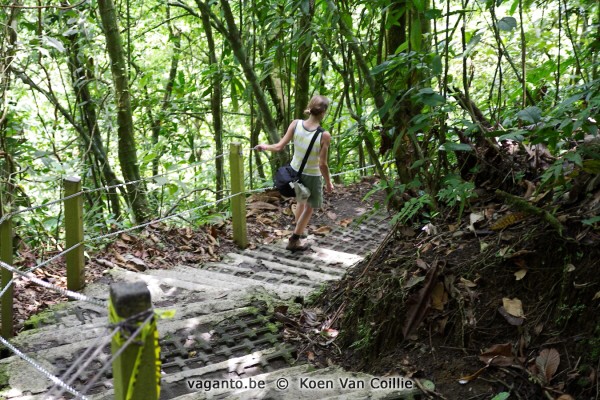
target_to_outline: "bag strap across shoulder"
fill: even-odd
[[[314,144],[316,140],[320,133],[324,131],[324,129],[320,126],[318,126],[316,131],[312,138],[305,155],[301,164],[300,168],[298,172],[298,177],[300,177],[304,169],[309,157]]]

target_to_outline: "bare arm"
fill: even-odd
[[[331,141],[331,135],[328,131],[324,131],[322,135],[321,147],[319,157],[319,166],[321,173],[325,180],[325,188],[326,192],[333,192],[334,187],[331,181],[330,173],[328,165],[328,151]]]
[[[285,134],[278,143],[274,144],[259,144],[254,148],[259,151],[264,151],[266,150],[274,152],[279,152],[292,140],[295,129],[298,121],[294,119],[290,124]]]

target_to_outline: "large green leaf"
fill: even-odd
[[[436,92],[431,88],[422,88],[418,93],[416,97],[424,104],[432,107],[439,106],[445,103],[445,98]]]
[[[522,110],[517,113],[517,117],[523,121],[528,122],[534,124],[540,122],[542,114],[542,113],[541,109],[535,106],[531,106]]]
[[[513,17],[504,17],[498,21],[498,28],[503,31],[510,31],[517,28],[517,22],[515,18]]]
[[[391,60],[387,60],[389,61],[384,61],[384,62],[374,67],[371,71],[371,75],[376,75],[381,73],[387,70],[392,62]]]
[[[432,60],[431,62],[432,72],[436,75],[441,75],[443,71],[442,57],[439,55],[435,55]]]
[[[61,53],[64,53],[66,49],[65,48],[62,42],[60,41],[55,38],[47,36],[46,37],[45,35],[43,39],[45,43],[51,47],[55,48],[57,50]]]
[[[477,44],[481,41],[482,35],[481,33],[477,33],[472,36],[467,45],[465,51],[462,56],[466,58],[467,57],[471,55],[475,48]]]

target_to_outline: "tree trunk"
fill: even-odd
[[[304,35],[310,32],[310,28],[314,13],[314,0],[307,0],[308,6],[308,13],[304,13],[299,21],[300,41],[301,42],[298,49],[298,53],[295,88],[295,100],[294,115],[296,119],[302,119],[304,115],[304,110],[308,103],[309,99],[309,89],[311,65],[312,42],[313,42],[311,34],[309,41],[303,40]]]
[[[118,137],[118,153],[124,180],[129,181],[136,181],[140,179],[140,173],[137,158],[137,150],[134,135],[127,68],[125,62],[125,55],[118,26],[115,7],[112,0],[98,0],[98,5],[106,38],[106,45],[111,63],[111,68],[115,90],[115,97],[117,108]],[[136,221],[141,222],[148,218],[149,212],[144,185],[139,182],[128,186],[128,196]]]
[[[205,9],[201,8],[201,17],[209,51],[209,62],[218,72],[213,74],[211,80],[212,84],[211,103],[212,119],[216,149],[216,154],[223,154],[223,132],[222,93],[222,80],[221,67],[218,61],[216,53],[216,49],[210,21],[210,16]],[[216,158],[216,200],[222,199],[224,176],[224,157]]]
[[[16,7],[5,10],[8,15],[5,25],[3,24],[2,40],[0,50],[0,71],[4,71],[0,75],[0,161],[4,160],[0,165],[0,207],[2,207],[2,203],[8,206],[6,210],[0,210],[0,212],[9,211],[12,201],[12,196],[15,186],[15,166],[11,155],[11,151],[6,140],[9,114],[7,101],[8,97],[8,92],[12,82],[11,77],[11,71],[10,67],[14,59],[17,40],[17,17],[20,10]],[[12,5],[19,5],[20,1],[14,1]]]
[[[170,34],[170,37],[174,45],[170,68],[161,105],[160,110],[156,118],[152,120],[152,145],[157,146],[160,137],[161,129],[165,119],[165,115],[168,107],[177,73],[181,49],[181,36],[180,32]],[[161,154],[157,154],[152,161],[152,175],[158,175],[160,156]]]
[[[112,186],[120,183],[109,163],[106,154],[101,138],[100,131],[97,120],[97,116],[95,104],[90,93],[88,85],[93,77],[93,72],[80,59],[85,56],[81,53],[79,46],[79,35],[73,35],[71,38],[71,45],[69,51],[69,68],[71,73],[73,89],[76,96],[76,103],[79,104],[82,123],[81,131],[86,130],[87,134],[80,135],[85,146],[91,149],[97,164],[103,175],[103,180],[107,185]],[[120,204],[116,189],[109,189],[108,196],[111,207],[111,211],[118,220],[121,215]]]

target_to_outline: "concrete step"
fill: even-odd
[[[267,246],[260,246],[255,250],[275,258],[277,262],[288,263],[282,260],[289,260],[304,264],[307,264],[322,268],[326,267],[346,270],[361,261],[364,258],[360,255],[334,250],[330,248],[320,247],[312,244],[310,249],[306,251],[292,253],[285,249],[285,242],[280,242]]]
[[[305,296],[315,289],[309,285],[309,282],[299,282],[298,285],[280,282],[286,279],[274,278],[272,282],[259,281],[245,277],[237,276],[227,273],[210,271],[199,268],[194,268],[183,266],[179,266],[170,270],[150,270],[145,272],[150,276],[156,277],[162,280],[166,284],[180,287],[187,286],[209,284],[216,288],[243,291],[257,287],[261,287],[285,299],[300,296]]]
[[[296,265],[286,264],[280,261],[275,261],[267,259],[268,257],[257,258],[256,256],[250,255],[245,253],[228,253],[227,258],[228,264],[238,267],[244,267],[251,270],[257,270],[256,274],[264,271],[270,274],[291,276],[298,279],[316,282],[322,282],[340,278],[340,271],[336,270],[327,270],[316,271]],[[255,254],[260,255],[260,253]]]

